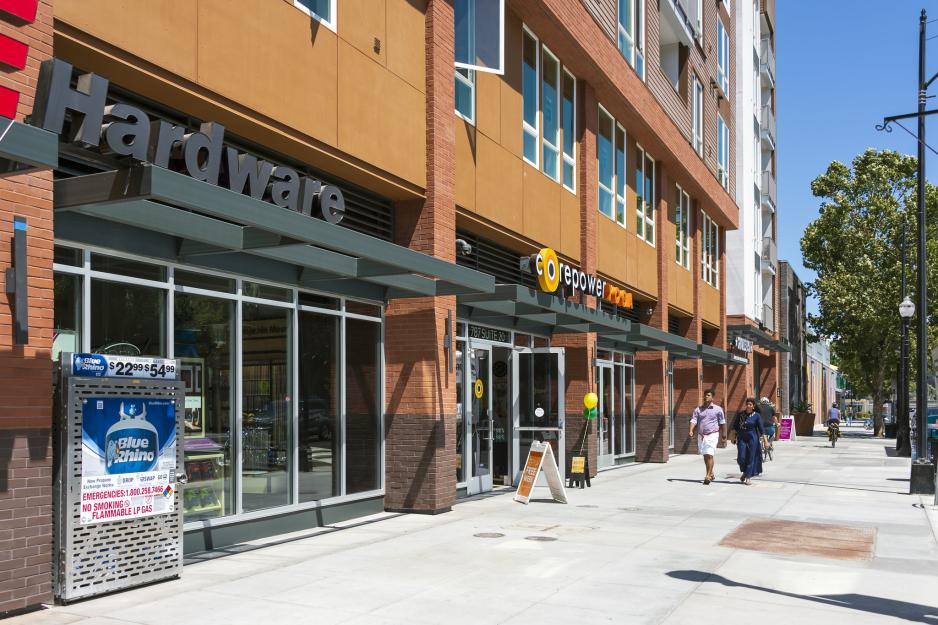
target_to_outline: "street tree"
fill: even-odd
[[[869,149],[853,159],[850,167],[836,160],[812,182],[812,193],[821,200],[819,217],[807,227],[801,241],[804,265],[818,274],[808,291],[817,297],[819,312],[808,316],[813,333],[831,339],[833,353],[842,371],[859,393],[871,395],[873,402],[875,436],[883,436],[882,405],[893,389],[898,367],[898,354],[901,333],[898,306],[900,301],[901,241],[903,223],[907,224],[909,246],[908,291],[913,300],[915,287],[914,248],[916,227],[916,159],[896,152]],[[938,242],[938,195],[934,186],[926,185],[930,248]],[[938,260],[935,249],[929,249],[930,310],[934,312],[938,285]],[[910,450],[907,419],[897,419],[900,430],[897,449],[907,456]]]

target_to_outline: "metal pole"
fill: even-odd
[[[927,351],[927,321],[928,317],[927,302],[926,226],[925,197],[925,119],[924,115],[926,99],[925,56],[926,48],[926,12],[923,8],[920,19],[919,64],[918,125],[918,195],[917,199],[918,217],[918,251],[917,258],[918,278],[917,301],[918,324],[917,343],[917,380],[916,411],[918,418],[918,432],[919,459],[927,458]]]
[[[898,431],[902,439],[901,444],[903,449],[909,444],[909,451],[914,454],[915,449],[912,449],[911,430],[908,407],[909,401],[909,318],[901,317],[900,370],[899,381],[898,413],[896,417],[897,430],[901,423],[902,429]],[[901,250],[902,259],[901,274],[901,297],[900,301],[904,301],[907,296],[906,270],[907,262],[907,223],[904,217],[902,227]]]

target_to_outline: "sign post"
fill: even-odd
[[[555,501],[562,503],[568,503],[564,487],[550,443],[534,441],[531,446],[514,499],[525,504],[529,503],[538,476],[543,468],[551,493]]]

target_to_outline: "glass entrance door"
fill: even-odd
[[[611,362],[607,363],[602,362],[597,365],[596,373],[599,402],[597,409],[598,464],[600,468],[613,465],[615,461],[614,441],[617,435],[616,429],[620,421],[620,407],[621,399],[617,393],[615,375],[622,372],[617,370]]]
[[[533,441],[550,443],[562,477],[565,473],[564,416],[564,353],[562,348],[518,349],[513,364],[513,374],[515,393],[515,424],[513,440],[513,483],[517,484],[520,478],[520,472],[526,460]],[[538,480],[538,485],[546,485],[543,476]]]
[[[492,394],[491,390],[492,368],[491,348],[486,346],[471,346],[469,356],[469,418],[471,435],[469,449],[471,457],[471,475],[467,481],[467,491],[470,495],[491,490],[493,482],[492,475],[492,436],[493,432],[492,415]]]

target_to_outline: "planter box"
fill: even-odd
[[[795,425],[795,431],[797,436],[812,436],[814,431],[816,415],[815,413],[794,413]]]

